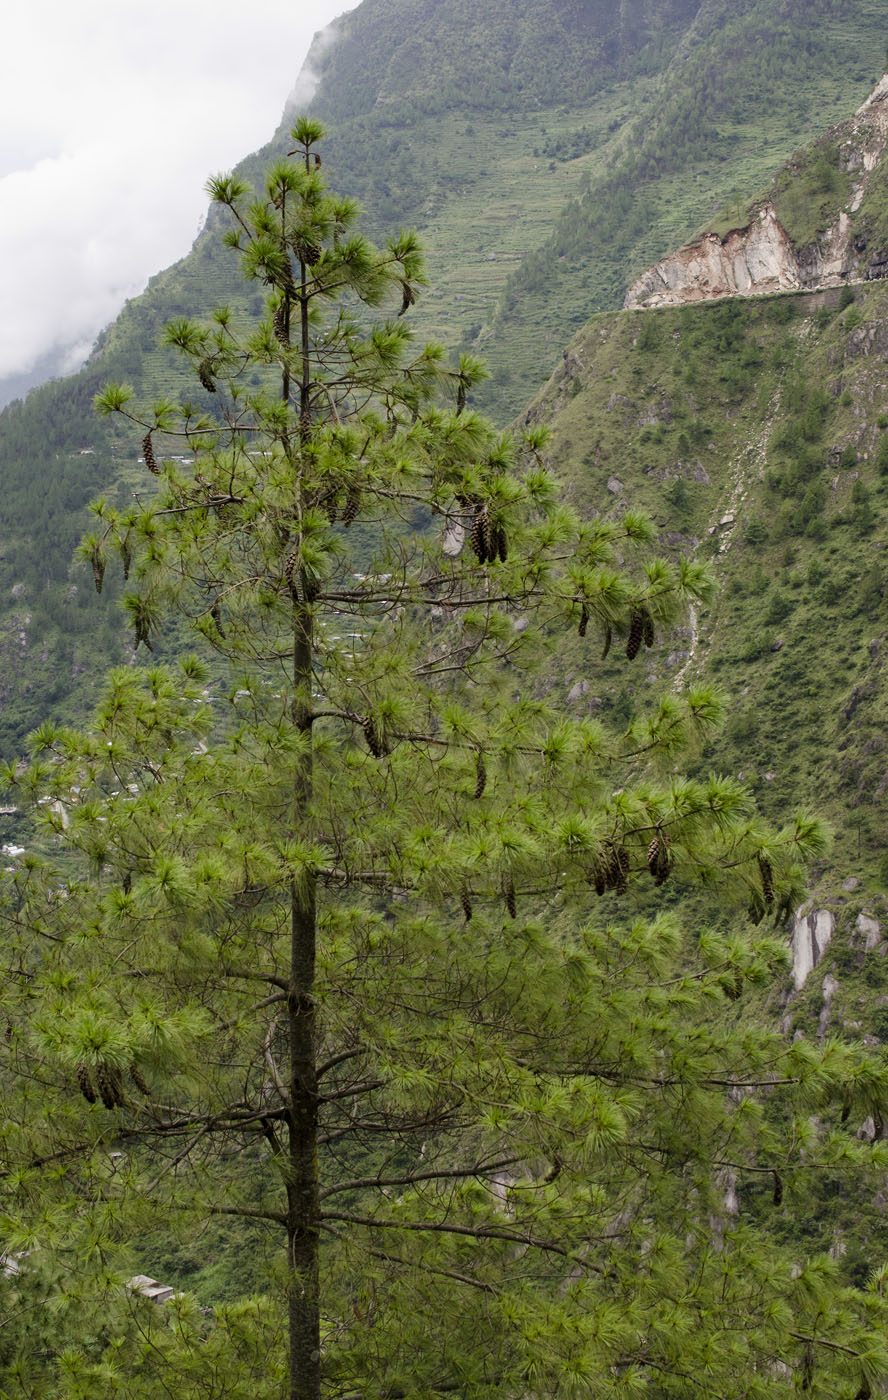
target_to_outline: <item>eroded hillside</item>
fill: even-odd
[[[817,143],[797,153],[775,178],[767,195],[748,205],[741,224],[725,229],[725,224],[739,217],[738,205],[728,205],[717,224],[643,273],[629,288],[624,304],[627,308],[665,306],[735,295],[764,295],[791,289],[809,289],[883,277],[888,271],[888,207],[885,200],[888,176],[882,165],[888,136],[888,77],[887,73],[852,119],[830,130]]]

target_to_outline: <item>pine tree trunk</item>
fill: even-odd
[[[314,876],[291,884],[291,952],[288,997],[289,1050],[289,1178],[287,1184],[287,1223],[289,1275],[289,1340],[290,1400],[320,1400],[320,1342],[318,1253],[320,1208],[317,1163],[317,1114],[316,1017],[314,994],[316,937],[316,890]],[[309,741],[305,754],[298,759],[294,779],[294,824],[301,824],[311,799],[312,782],[311,729],[311,616],[305,603],[294,604],[294,722]]]
[[[319,1272],[319,1224],[320,1208],[317,1155],[318,1113],[316,1047],[316,1015],[314,995],[316,948],[316,884],[313,874],[303,881],[291,883],[291,945],[288,1005],[290,1073],[289,1148],[289,1176],[287,1184],[287,1225],[289,1276],[288,1314],[290,1400],[321,1400]],[[304,599],[294,603],[293,697],[292,714],[295,725],[308,742],[294,773],[293,828],[303,827],[311,799],[313,777],[311,744],[312,670],[312,620],[310,607]],[[308,434],[310,367],[308,304],[305,263],[300,260],[299,292],[301,357],[300,396],[300,438],[304,442]],[[289,372],[283,386],[284,400],[289,400]]]

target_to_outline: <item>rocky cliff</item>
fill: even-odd
[[[817,145],[797,154],[777,176],[768,194],[750,204],[744,225],[724,232],[709,230],[646,271],[631,284],[624,303],[626,308],[665,306],[736,295],[747,296],[842,285],[846,281],[871,280],[888,274],[888,215],[884,187],[888,182],[882,159],[888,137],[888,77],[887,73],[852,119],[832,129]],[[812,180],[823,184],[819,202],[824,215],[812,238],[792,238],[791,217],[799,185],[809,194]]]

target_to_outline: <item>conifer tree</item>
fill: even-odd
[[[105,1256],[174,1220],[244,1219],[282,1241],[265,1300],[203,1320],[182,1300],[167,1317],[139,1313],[140,1347],[66,1360],[57,1393],[278,1396],[774,1396],[865,1392],[886,1366],[880,1274],[867,1293],[842,1286],[834,1261],[795,1258],[724,1204],[729,1179],[783,1211],[811,1172],[885,1163],[884,1146],[857,1143],[851,1123],[828,1125],[833,1100],[856,1116],[884,1108],[885,1066],[838,1043],[818,1050],[742,1019],[743,992],[779,974],[786,954],[768,924],[730,937],[619,913],[633,892],[700,878],[747,889],[762,916],[786,906],[824,833],[804,815],[770,831],[737,781],[676,778],[676,755],[719,714],[710,689],[666,699],[622,735],[561,712],[549,684],[565,636],[579,634],[594,661],[616,638],[630,659],[710,587],[704,568],[652,558],[652,526],[638,514],[583,522],[559,500],[539,432],[497,434],[469,406],[482,366],[412,342],[408,313],[424,282],[420,251],[409,233],[376,250],[356,229],[356,207],[325,189],[315,122],[300,121],[257,197],[234,175],[210,183],[246,276],[267,286],[267,314],[250,328],[229,307],[169,326],[166,339],[192,363],[199,386],[190,402],[139,408],[126,386],[109,385],[97,403],[122,423],[159,486],[127,508],[102,499],[83,551],[99,585],[116,553],[132,586],[125,600],[136,650],[151,649],[170,616],[191,627],[203,655],[112,672],[94,724],[80,732],[46,723],[32,738],[32,762],[7,776],[59,840],[58,861],[25,860],[6,880],[6,1232],[11,1247],[64,1254],[89,1242]],[[275,1287],[287,1324],[275,1332]]]

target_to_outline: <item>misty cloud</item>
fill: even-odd
[[[124,20],[112,0],[83,0],[75,7],[52,0],[38,0],[4,20],[6,62],[0,112],[0,377],[21,373],[56,347],[66,351],[66,369],[77,368],[98,332],[152,275],[188,251],[206,207],[205,179],[268,141],[279,122],[312,37],[355,0],[255,0],[249,8],[223,0],[157,0],[149,7],[126,7]]]

